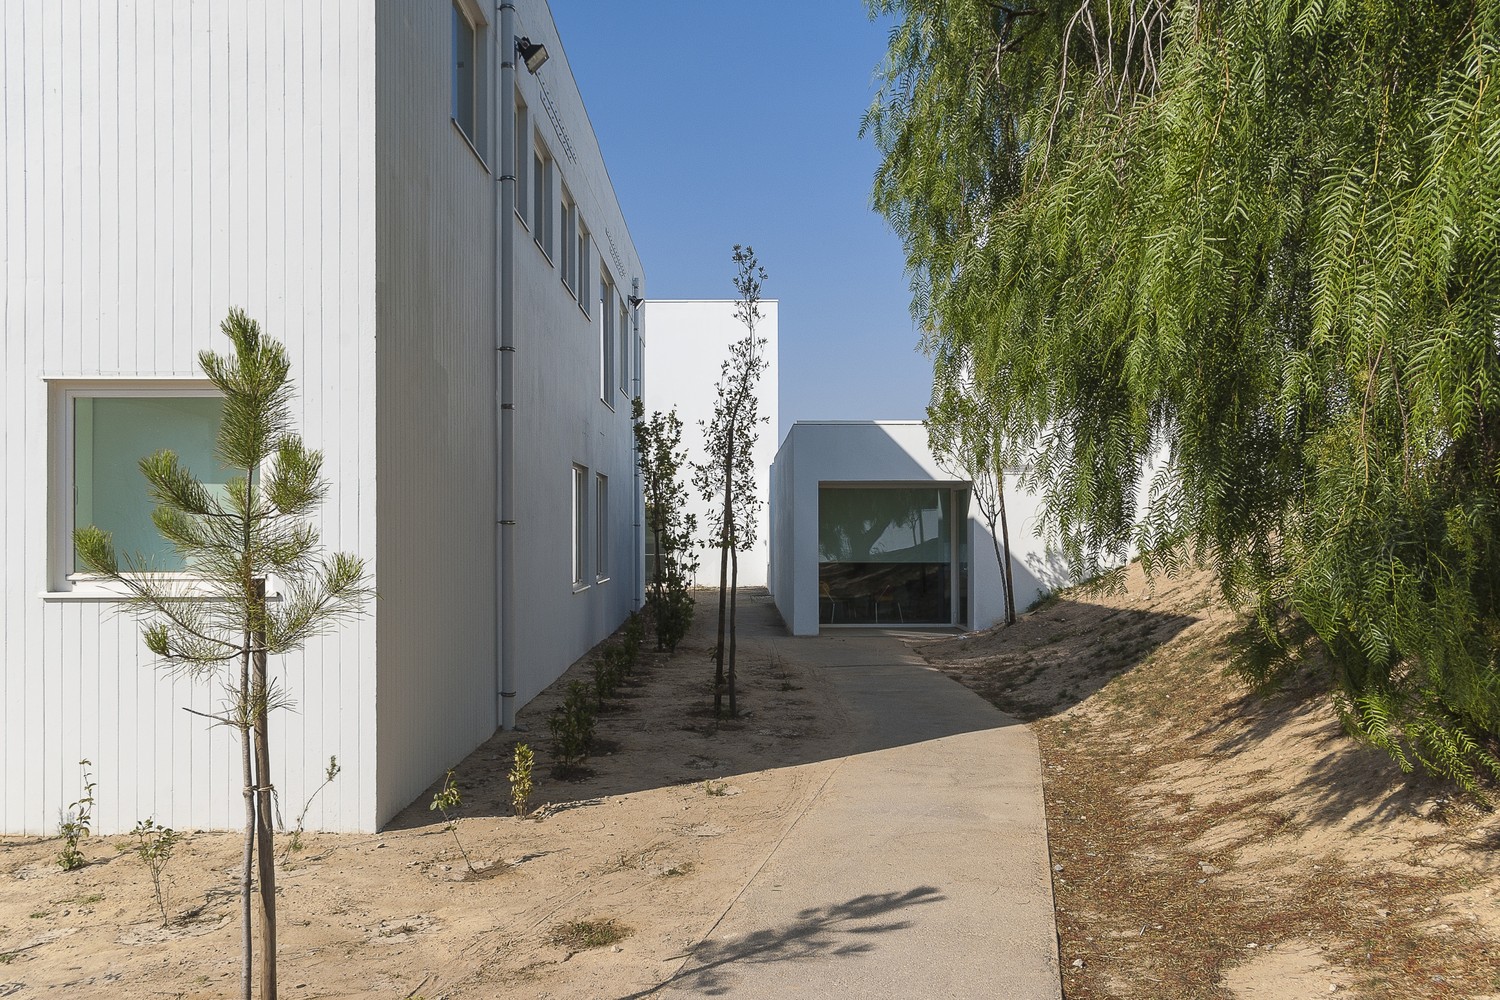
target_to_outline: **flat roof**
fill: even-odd
[[[803,425],[882,425],[901,426],[924,425],[925,421],[916,419],[874,420],[864,419],[866,420],[798,420],[793,423],[793,427]]]

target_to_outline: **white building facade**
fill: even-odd
[[[788,431],[771,468],[771,591],[778,608],[793,635],[814,635],[827,628],[884,626],[986,628],[1004,618],[1003,588],[991,530],[971,499],[972,482],[959,470],[944,469],[929,450],[925,425],[919,421],[799,421]],[[1037,532],[1037,501],[1007,476],[1007,506],[1016,604],[1019,610],[1067,580],[1067,571]]]
[[[711,420],[718,400],[716,385],[731,344],[746,337],[746,327],[735,315],[735,300],[651,300],[640,311],[649,318],[652,380],[643,397],[647,413],[675,408],[683,424],[683,442],[692,463],[706,461],[702,424]],[[754,451],[757,497],[761,500],[755,542],[740,549],[738,579],[740,586],[766,586],[770,556],[769,505],[769,470],[776,451],[778,420],[778,338],[779,302],[773,299],[760,302],[761,317],[756,326],[756,336],[765,340],[762,350],[767,366],[757,385],[757,407],[762,418]],[[694,584],[717,587],[720,577],[719,549],[703,549]],[[705,535],[716,506],[692,488],[688,510],[697,517],[700,541]]]
[[[310,446],[323,450],[330,491],[317,520],[326,547],[366,558],[377,594],[364,616],[272,665],[296,707],[272,715],[275,782],[284,811],[307,798],[331,755],[344,771],[312,804],[312,828],[376,830],[618,624],[640,600],[641,557],[629,400],[641,387],[641,326],[630,297],[644,295],[644,275],[545,0],[480,5],[469,0],[366,0],[105,4],[86,16],[39,0],[4,4],[3,340],[5,420],[0,459],[11,472],[0,489],[0,832],[47,834],[80,791],[78,761],[88,757],[98,784],[95,831],[120,832],[146,816],[179,829],[229,827],[243,820],[235,738],[183,710],[214,711],[221,697],[215,685],[162,674],[107,588],[76,572],[69,535],[82,518],[126,534],[147,503],[132,462],[164,443],[189,452],[210,442],[217,417],[196,353],[229,347],[216,328],[231,306],[241,306],[289,349],[297,391],[293,422]],[[549,59],[533,72],[513,54],[517,36],[545,46]]]

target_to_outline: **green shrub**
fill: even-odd
[[[562,705],[553,711],[547,723],[553,739],[553,751],[559,770],[566,771],[578,768],[587,757],[593,746],[596,712],[589,690],[581,681],[573,681],[568,685]]]
[[[533,790],[534,753],[526,743],[520,743],[515,747],[513,765],[508,774],[511,792],[511,803],[516,816],[524,818],[529,813],[529,800]]]
[[[91,761],[83,758],[79,763],[82,770],[83,793],[79,800],[74,801],[64,814],[59,828],[64,844],[57,858],[58,865],[67,872],[84,866],[87,862],[79,849],[80,841],[90,836],[95,784],[90,773]]]

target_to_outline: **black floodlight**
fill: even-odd
[[[627,297],[629,303],[632,308],[637,307],[645,301],[642,297],[635,295],[631,295]]]
[[[535,74],[548,59],[549,55],[544,45],[540,43],[534,43],[527,37],[518,37],[516,41],[516,48],[526,67],[530,73]]]

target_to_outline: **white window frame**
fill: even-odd
[[[601,473],[595,473],[595,539],[596,557],[595,561],[596,583],[605,583],[610,579],[609,570],[609,525],[608,476]]]
[[[542,216],[533,220],[532,230],[535,242],[550,264],[554,261],[555,238],[554,209],[556,204],[554,161],[540,138],[533,138],[533,214]]]
[[[516,181],[516,199],[514,209],[517,218],[530,230],[529,214],[531,210],[530,193],[531,156],[530,139],[531,131],[527,106],[518,92],[515,96],[516,119],[515,124],[515,142],[514,161],[511,165]]]
[[[577,205],[564,183],[561,188],[561,239],[559,245],[559,252],[561,259],[561,277],[563,284],[575,295],[578,287],[577,272],[577,232],[578,212]]]
[[[81,398],[189,398],[222,397],[222,393],[207,380],[200,377],[161,377],[157,378],[125,378],[98,380],[49,379],[49,458],[47,508],[48,551],[46,600],[117,600],[131,595],[123,585],[88,573],[75,571],[73,528],[75,402]],[[193,574],[181,572],[153,573],[154,578],[181,582],[184,596],[208,596],[211,592]]]
[[[618,343],[618,369],[617,374],[619,393],[629,398],[629,341],[630,319],[628,303],[623,297],[619,301],[619,309],[618,314],[620,325],[617,335]]]
[[[577,299],[579,307],[585,316],[589,316],[592,296],[590,263],[592,247],[590,233],[580,211],[578,217],[578,235],[577,258],[579,273],[578,278]]]
[[[572,585],[576,593],[587,589],[587,554],[589,538],[588,485],[589,481],[588,468],[574,463],[571,468],[572,482]]]
[[[601,265],[599,336],[600,380],[599,384],[601,401],[613,411],[615,380],[614,368],[616,348],[615,313],[616,294],[614,284]]]
[[[450,93],[450,120],[483,164],[486,160],[486,127],[490,89],[488,85],[489,59],[488,24],[479,5],[472,0],[452,0],[452,14],[454,18],[462,18],[470,29],[473,45],[469,56],[472,66],[469,75],[472,86],[470,97],[473,120],[469,128],[459,119],[458,97],[456,79]],[[455,50],[450,53],[450,67],[455,74],[459,53]],[[455,21],[452,42],[457,42]]]

